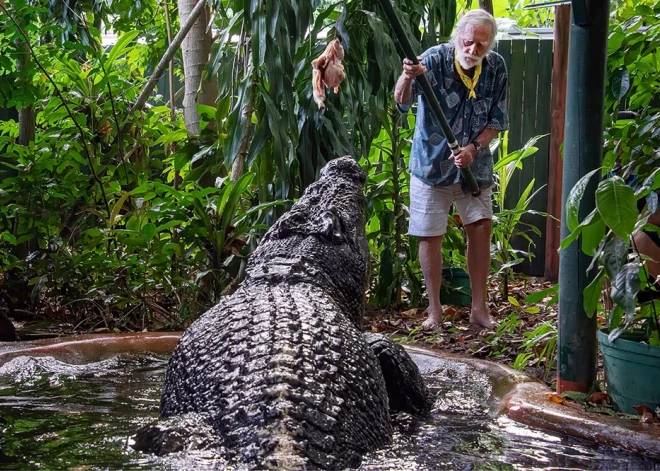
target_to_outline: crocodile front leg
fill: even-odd
[[[417,366],[402,346],[383,335],[369,332],[365,332],[363,336],[374,352],[380,364],[386,384],[390,407],[391,411],[402,411],[417,415],[424,415],[430,412],[433,403]]]

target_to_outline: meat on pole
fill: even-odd
[[[461,149],[451,129],[428,80],[426,76],[423,74],[415,78],[421,87],[422,91],[438,121],[448,142],[449,147],[453,155],[457,155]],[[406,57],[412,61],[415,65],[419,64],[417,57],[399,21],[389,0],[378,0],[391,26]],[[480,196],[480,190],[473,173],[469,167],[460,168],[461,175],[473,196]]]

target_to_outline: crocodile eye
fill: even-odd
[[[326,210],[320,216],[320,228],[319,233],[321,237],[331,243],[338,243],[344,241],[345,227],[344,222],[340,216],[336,214],[336,212],[332,210]]]

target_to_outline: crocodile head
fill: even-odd
[[[269,282],[315,282],[331,296],[359,327],[364,313],[364,297],[368,281],[368,249],[365,237],[365,214],[366,202],[363,191],[366,178],[360,166],[349,155],[331,161],[321,170],[320,179],[308,187],[298,202],[271,227],[251,257],[247,269],[247,276],[253,283],[262,280]]]

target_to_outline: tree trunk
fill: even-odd
[[[176,51],[179,47],[197,19],[205,10],[205,4],[206,0],[200,0],[190,14],[190,24],[186,21],[182,23],[179,31],[175,36],[161,59],[154,70],[151,76],[131,108],[131,112],[141,111],[156,85]],[[121,133],[127,133],[130,129],[132,122],[128,121]]]
[[[185,127],[191,135],[200,135],[200,119],[196,106],[200,104],[215,106],[218,95],[218,86],[216,77],[211,77],[202,83],[203,73],[210,60],[211,49],[213,41],[212,32],[209,24],[210,20],[210,12],[207,7],[193,25],[190,31],[183,41],[182,46],[183,61],[185,82],[184,81],[185,94],[183,102]],[[195,0],[178,0],[180,20],[183,25],[198,1]]]
[[[492,16],[494,13],[493,4],[493,0],[478,0],[479,6],[479,8],[485,10],[491,14]]]

